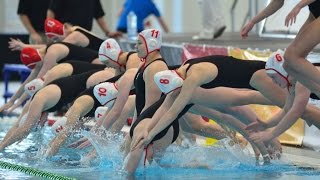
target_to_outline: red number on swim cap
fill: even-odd
[[[47,23],[47,25],[50,27],[52,27],[56,24],[52,21],[50,19]]]
[[[108,42],[107,41],[106,48],[108,49],[112,48],[111,47],[110,43]]]
[[[280,54],[276,54],[275,57],[277,61],[281,62],[283,59],[281,55]]]
[[[58,133],[62,130],[63,130],[63,126],[59,126],[56,130],[57,134]]]
[[[35,90],[35,86],[31,86],[27,88],[27,89],[31,91],[31,90]]]
[[[169,80],[167,79],[161,79],[158,81],[162,84],[169,84]]]
[[[99,113],[98,113],[97,116],[97,118],[99,118],[103,115]]]
[[[107,89],[102,87],[101,87],[97,90],[99,91],[98,95],[99,93],[99,96],[106,96]]]
[[[152,33],[151,36],[157,38],[159,33],[159,31],[157,30],[151,30]]]

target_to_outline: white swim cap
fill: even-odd
[[[184,79],[174,70],[165,70],[163,71],[157,72],[154,76],[154,80],[157,85],[162,92],[166,94],[179,88],[182,87]]]
[[[38,91],[43,88],[44,84],[44,81],[40,78],[36,78],[38,79],[35,79],[26,84],[24,87],[25,92],[31,97]]]
[[[145,44],[146,44],[147,55],[146,56],[150,53],[156,50],[160,50],[162,43],[162,32],[160,30],[156,29],[148,29],[139,33],[139,36],[143,39]]]
[[[281,50],[277,50],[277,51],[271,54],[266,63],[265,68],[267,74],[278,74],[283,77],[286,78],[288,77],[288,74],[283,67],[284,59],[284,51]]]
[[[54,133],[58,133],[65,128],[66,122],[67,124],[67,117],[63,117],[59,119],[52,125],[51,129]]]
[[[105,64],[106,62],[111,60],[112,61],[116,63],[120,66],[122,66],[119,62],[119,57],[122,51],[120,47],[120,46],[115,39],[110,38],[106,40],[100,45],[99,52],[99,60],[103,63]]]
[[[115,84],[115,83],[106,82],[98,84],[94,87],[93,92],[95,97],[100,103],[103,106],[110,108],[112,107],[114,102],[117,97],[118,93],[118,90]]]
[[[100,106],[97,108],[96,107],[95,114],[95,120],[97,121],[101,119],[106,112],[107,112],[109,108],[108,107]]]

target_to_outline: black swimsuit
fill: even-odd
[[[137,116],[139,116],[145,105],[145,83],[143,77],[144,72],[147,67],[151,64],[156,61],[162,61],[165,63],[166,63],[164,59],[163,58],[159,58],[157,59],[156,59],[147,65],[146,66],[142,66],[139,68],[137,73],[135,77],[134,84],[136,91],[136,98],[135,102],[136,106]]]
[[[311,92],[310,97],[311,99],[320,100],[320,99],[316,94],[312,93]],[[312,63],[313,65],[319,67],[320,65],[320,63]],[[320,0],[316,0],[318,1]]]
[[[219,87],[241,88],[245,88],[255,90],[254,88],[250,86],[250,80],[253,74],[257,71],[265,68],[265,61],[247,60],[242,60],[229,56],[217,56],[210,56],[199,58],[189,60],[184,63],[189,65],[187,69],[186,68],[186,73],[192,66],[192,65],[204,62],[208,62],[213,64],[217,66],[218,70],[218,74],[216,78],[210,82],[200,86],[205,89],[209,89]]]
[[[74,60],[86,62],[90,63],[97,58],[98,58],[98,52],[90,49],[74,45],[69,43],[63,42],[55,42],[57,43],[53,43],[47,46],[46,51],[51,46],[55,44],[62,44],[66,46],[69,50],[69,52],[67,56],[59,60],[57,63],[62,63],[68,60]]]
[[[83,73],[93,70],[104,70],[106,67],[106,65],[100,64],[93,64],[85,62],[80,61],[76,61],[69,60],[64,62],[65,63],[67,63],[71,65],[73,69],[72,74],[70,75],[74,75]]]
[[[95,86],[91,87],[82,92],[78,97],[79,97],[83,95],[87,95],[91,97],[94,101],[94,105],[93,108],[83,117],[94,117],[95,112],[96,108],[103,105],[95,98],[95,97],[93,93],[93,89],[94,87]],[[109,82],[114,83],[119,79],[120,79],[123,74],[119,74],[121,75],[118,75],[107,80],[100,83],[106,82]],[[130,56],[131,55],[137,52],[130,52],[126,55],[128,56],[126,58],[128,62],[128,60]],[[131,89],[133,90],[130,90],[129,94],[131,95],[135,94],[135,89]]]
[[[64,106],[69,104],[70,103],[83,91],[87,88],[86,86],[88,78],[92,75],[101,70],[93,70],[88,72],[76,75],[66,77],[55,80],[48,84],[48,85],[52,84],[56,85],[60,88],[61,92],[61,96],[59,102],[51,108],[46,111],[51,112],[53,112],[59,110]],[[42,90],[38,91],[39,92]]]
[[[90,49],[92,50],[97,51],[98,51],[100,47],[100,46],[103,42],[104,40],[88,32],[83,30],[80,28],[76,28],[75,31],[77,31],[81,33],[89,39],[89,44],[85,47]]]
[[[130,129],[130,134],[131,138],[132,138],[135,128],[139,123],[147,118],[152,118],[152,117],[164,101],[166,97],[166,95],[163,95],[160,99],[144,111],[139,115],[132,125]],[[166,135],[167,132],[172,125],[173,128],[173,136],[172,143],[176,140],[179,134],[179,123],[178,119],[184,115],[189,109],[192,105],[187,105],[178,116],[170,125],[155,136],[151,143],[162,138],[162,137]]]
[[[320,14],[320,2],[319,0],[315,0],[314,2],[308,5],[309,6],[309,10],[315,18],[318,18]]]

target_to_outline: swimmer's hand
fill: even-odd
[[[21,49],[22,49],[27,45],[25,44],[19,39],[10,38],[10,41],[7,43],[9,44],[8,48],[12,51],[21,51]]]
[[[14,102],[10,101],[7,102],[7,103],[0,107],[0,112],[3,112],[7,110],[14,105]]]
[[[268,142],[273,139],[272,132],[269,128],[268,130],[257,132],[255,132],[251,133],[249,137],[255,142],[257,143],[262,142]]]
[[[256,121],[251,123],[246,126],[245,129],[246,130],[250,132],[261,131],[266,129],[267,126],[268,125],[263,122],[258,120]]]
[[[152,139],[150,140],[148,139],[149,135],[149,133],[147,129],[145,129],[141,131],[135,131],[133,137],[132,142],[130,148],[131,146],[131,151],[133,151],[137,149],[142,148],[145,146],[146,146],[150,143]]]
[[[280,159],[281,157],[282,151],[282,147],[280,141],[276,138],[274,138],[274,139],[269,142],[271,143],[265,143],[267,148],[267,150],[269,154],[271,159]]]
[[[301,7],[299,6],[295,6],[292,10],[286,17],[285,22],[285,26],[288,26],[286,27],[293,25],[295,22],[296,24],[296,17],[299,13],[301,9]]]

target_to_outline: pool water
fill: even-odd
[[[57,155],[50,159],[42,159],[40,155],[41,150],[47,145],[54,135],[48,126],[42,129],[32,133],[23,141],[6,148],[0,155],[1,161],[27,166],[62,175],[79,179],[97,180],[98,179],[198,179],[219,179],[217,178],[229,179],[316,179],[320,177],[320,171],[315,167],[303,167],[293,163],[283,155],[282,160],[272,161],[272,165],[264,166],[256,166],[252,157],[246,153],[234,147],[230,147],[226,148],[220,145],[208,147],[204,147],[197,145],[192,145],[188,147],[180,147],[173,145],[169,147],[164,157],[160,162],[161,166],[154,163],[148,167],[139,167],[134,176],[127,176],[122,170],[123,158],[119,148],[123,138],[121,135],[110,135],[103,138],[87,133],[81,133],[89,138],[97,149],[100,158],[94,161],[89,164],[84,161],[84,155],[90,149],[82,150],[72,149],[64,146]],[[18,172],[0,169],[0,179],[43,179],[34,177]],[[13,125],[6,120],[0,122],[0,139],[2,139],[9,128]],[[69,138],[67,145],[80,137],[79,133]],[[189,167],[196,164],[198,167]]]

